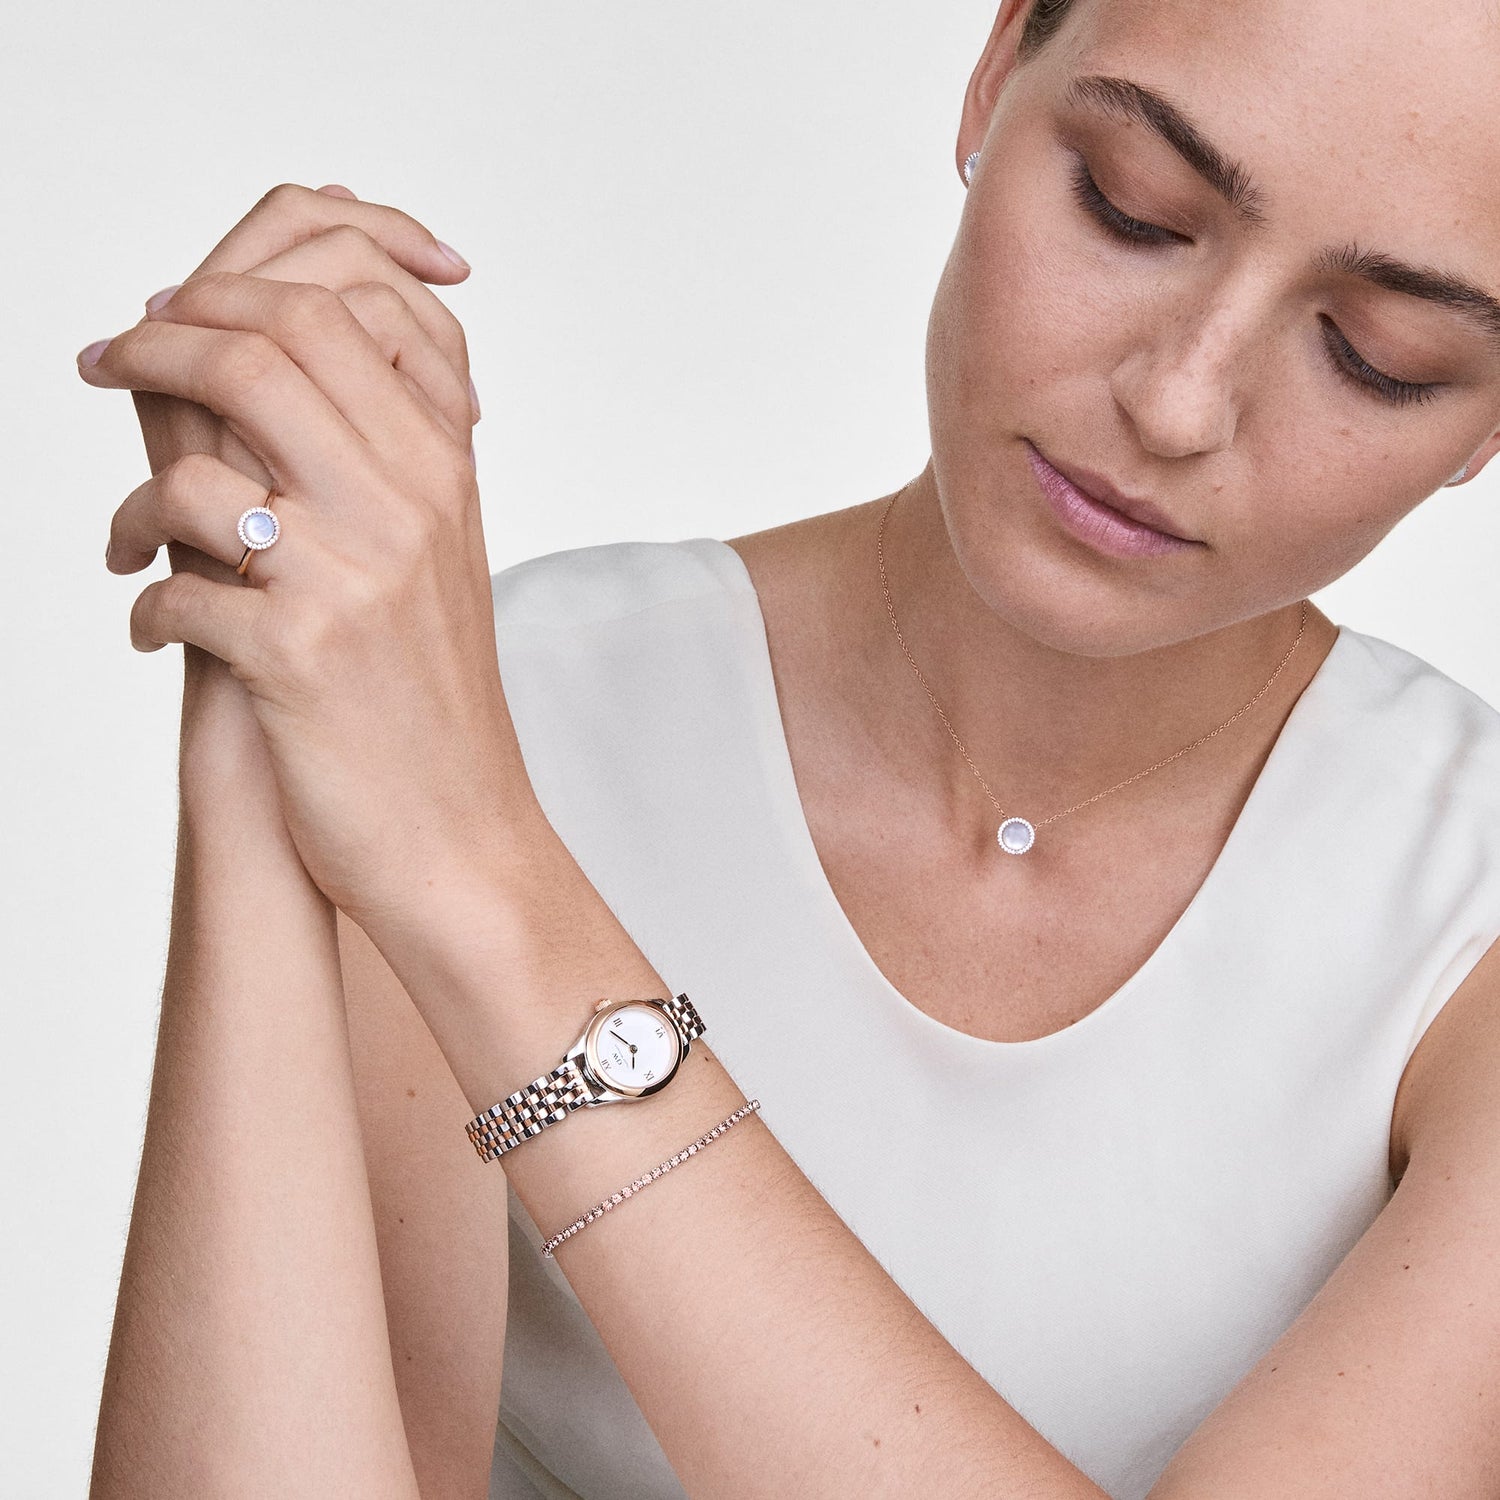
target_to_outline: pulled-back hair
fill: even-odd
[[[1058,32],[1075,4],[1075,0],[1035,0],[1024,24],[1022,35],[1017,45],[1016,59],[1018,64],[1028,62],[1044,49]]]
[[[1022,35],[1017,45],[1017,63],[1028,62],[1039,54],[1058,33],[1075,5],[1075,0],[1035,0],[1024,24]],[[1488,24],[1493,27],[1500,26],[1500,0],[1486,0],[1484,15]]]

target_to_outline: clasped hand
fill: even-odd
[[[363,283],[342,294],[325,286],[226,269],[195,274],[136,326],[79,355],[79,374],[93,386],[175,395],[220,415],[271,477],[273,491],[209,452],[185,453],[137,488],[118,509],[111,530],[114,571],[137,571],[169,542],[182,542],[232,567],[245,551],[235,527],[245,509],[269,503],[282,527],[276,544],[251,554],[244,581],[180,570],[145,587],[130,612],[131,643],[146,652],[170,642],[193,643],[221,659],[247,688],[269,751],[288,829],[309,873],[328,898],[364,925],[403,910],[408,893],[485,861],[511,813],[530,798],[499,675],[488,565],[469,439],[397,364],[417,364],[432,344],[402,296],[382,281]]]

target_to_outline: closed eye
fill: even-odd
[[[1348,342],[1342,333],[1332,321],[1324,317],[1325,338],[1333,355],[1335,365],[1357,384],[1373,389],[1395,405],[1431,400],[1441,383],[1423,383],[1405,382],[1390,376],[1368,364]]]
[[[1185,237],[1165,228],[1136,219],[1122,212],[1103,193],[1094,180],[1082,155],[1070,150],[1073,159],[1072,178],[1073,192],[1090,216],[1116,237],[1133,243],[1164,244],[1176,241],[1187,242]]]
[[[1071,185],[1075,197],[1092,220],[1118,241],[1139,246],[1160,246],[1176,242],[1191,243],[1185,235],[1132,217],[1113,204],[1097,185],[1082,154],[1070,149],[1068,154],[1072,158]],[[1324,317],[1325,341],[1335,370],[1362,390],[1397,406],[1430,400],[1442,384],[1408,382],[1386,374],[1364,360],[1330,319]]]

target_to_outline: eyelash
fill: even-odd
[[[1072,151],[1073,162],[1071,186],[1075,197],[1091,218],[1119,241],[1136,245],[1164,245],[1183,238],[1174,232],[1134,218],[1122,212],[1104,195],[1093,178],[1083,157]],[[1437,389],[1437,385],[1401,381],[1378,370],[1362,358],[1333,323],[1325,318],[1326,339],[1337,371],[1355,385],[1396,406],[1431,400]]]

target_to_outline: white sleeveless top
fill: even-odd
[[[797,1165],[945,1338],[1051,1443],[1117,1500],[1143,1497],[1180,1444],[1290,1324],[1391,1196],[1387,1154],[1395,1087],[1424,1028],[1500,931],[1500,713],[1418,656],[1345,626],[1290,713],[1223,849],[1191,903],[1146,962],[1098,1008],[1058,1033],[1019,1043],[977,1039],[927,1016],[891,986],[857,937],[824,874],[796,789],[757,596],[739,555],[722,540],[591,545],[525,560],[492,576],[502,678],[528,770],[549,822],[673,992],[687,990],[706,1019],[709,1043]],[[491,1500],[667,1500],[684,1492],[556,1261],[540,1256],[540,1232],[511,1190],[509,1318]],[[829,1097],[829,1059],[851,1075],[892,1080],[896,1098],[858,1088]]]

